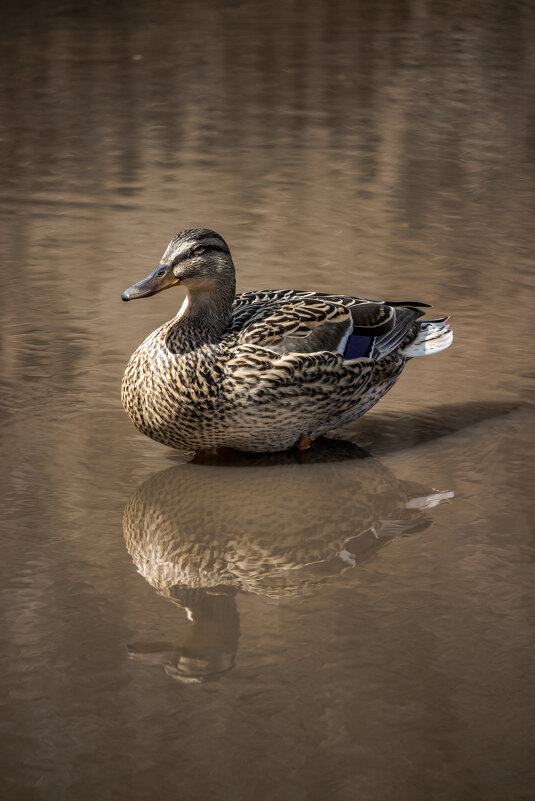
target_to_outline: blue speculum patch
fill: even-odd
[[[370,336],[355,335],[351,335],[348,340],[344,353],[344,359],[347,360],[369,356],[373,348],[375,338]]]

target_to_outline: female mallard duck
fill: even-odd
[[[451,344],[453,335],[444,319],[419,322],[425,303],[369,301],[361,298],[291,290],[270,290],[235,294],[235,270],[228,246],[218,234],[208,229],[191,229],[176,235],[171,241],[156,269],[144,280],[124,291],[123,301],[146,297],[179,284],[186,287],[188,294],[178,314],[147,337],[130,359],[122,380],[122,400],[130,419],[141,432],[166,445],[181,449],[201,450],[224,446],[246,451],[279,451],[291,447],[308,448],[310,441],[363,415],[395,384],[408,358],[441,351]]]

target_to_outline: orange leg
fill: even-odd
[[[311,445],[311,437],[309,433],[300,437],[298,441],[295,443],[295,447],[300,451],[304,451],[309,449]]]

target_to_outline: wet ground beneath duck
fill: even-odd
[[[147,4],[52,2],[43,7],[31,2],[8,5],[2,25],[0,212],[3,224],[1,314],[2,491],[1,771],[2,797],[13,801],[171,798],[190,801],[429,801],[521,801],[533,798],[535,612],[533,513],[533,324],[535,220],[535,20],[529,3],[335,2],[155,2]],[[121,304],[121,291],[153,270],[172,234],[197,225],[220,231],[232,248],[240,290],[290,287],[432,303],[437,316],[451,314],[456,340],[448,352],[410,362],[395,388],[369,415],[301,454],[175,454],[135,432],[120,406],[119,387],[124,364],[145,335],[174,314],[185,296],[180,288],[134,304]]]

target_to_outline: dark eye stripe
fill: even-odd
[[[222,252],[229,253],[229,249],[221,245],[206,245],[204,246],[206,250],[214,250]]]
[[[197,244],[194,246],[184,254],[176,259],[172,264],[176,264],[189,259],[195,255],[195,251],[197,247],[201,246]],[[217,251],[227,253],[230,251],[222,245],[216,245],[206,244],[202,246],[204,248],[205,252],[209,250],[212,251]]]

